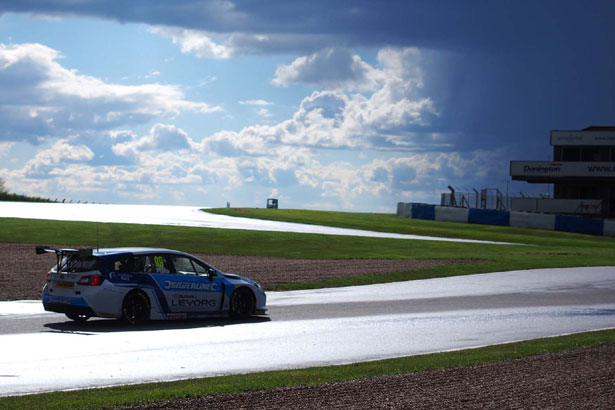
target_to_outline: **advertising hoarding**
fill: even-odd
[[[615,162],[562,162],[540,161],[511,161],[510,166],[510,173],[511,177],[545,178],[563,178],[576,177],[615,178]]]
[[[551,133],[551,146],[615,146],[615,131],[559,131],[553,130]]]

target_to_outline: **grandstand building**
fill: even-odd
[[[610,218],[615,218],[615,127],[597,127],[593,126],[577,131],[565,131],[555,130],[551,131],[551,144],[553,148],[553,161],[510,161],[510,175],[512,179],[532,183],[553,184],[553,198],[544,198],[531,201],[525,198],[519,198],[513,204],[511,209],[537,212],[575,214],[582,214]]]

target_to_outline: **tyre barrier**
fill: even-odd
[[[397,216],[413,219],[435,220],[439,221],[506,226],[540,229],[604,236],[615,236],[615,220],[608,220],[566,215],[543,214],[513,211],[503,211],[488,209],[466,208],[449,207],[418,203],[407,203],[399,202],[397,206]]]

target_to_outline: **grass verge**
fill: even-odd
[[[275,284],[268,286],[267,290],[296,289],[358,285],[511,270],[584,266],[615,266],[615,238],[525,229],[513,229],[505,227],[488,227],[473,225],[411,220],[378,214],[368,227],[374,228],[381,219],[396,218],[388,226],[392,232],[402,231],[416,223],[432,225],[434,231],[445,229],[451,237],[455,231],[461,236],[469,236],[469,231],[476,229],[478,239],[507,241],[532,244],[528,246],[466,243],[308,234],[150,225],[33,220],[12,218],[0,218],[0,242],[15,242],[45,245],[87,246],[95,247],[140,246],[161,247],[203,253],[317,259],[480,259],[488,262],[461,264],[384,274],[297,284]],[[323,218],[329,220],[334,217],[325,212]]]
[[[206,212],[231,216],[261,219],[285,222],[291,222],[384,232],[451,238],[458,238],[543,245],[547,243],[555,245],[581,237],[598,242],[602,240],[614,240],[614,238],[583,235],[545,230],[462,223],[435,221],[404,218],[398,217],[394,214],[345,212],[319,211],[311,210],[243,208],[216,208],[203,210]]]
[[[135,403],[192,397],[199,395],[230,393],[239,393],[281,387],[315,384],[395,374],[403,374],[428,370],[459,367],[491,362],[495,362],[560,351],[615,343],[615,329],[533,340],[465,350],[406,357],[340,366],[318,367],[284,371],[274,371],[171,382],[145,384],[97,389],[92,389],[0,398],[0,409],[95,409],[107,406],[118,406]]]

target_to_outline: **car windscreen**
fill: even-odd
[[[103,265],[103,260],[95,256],[67,255],[69,256],[64,256],[60,262],[59,266],[60,270],[56,265],[56,271],[66,273],[76,273],[83,272],[96,271],[100,270]]]

